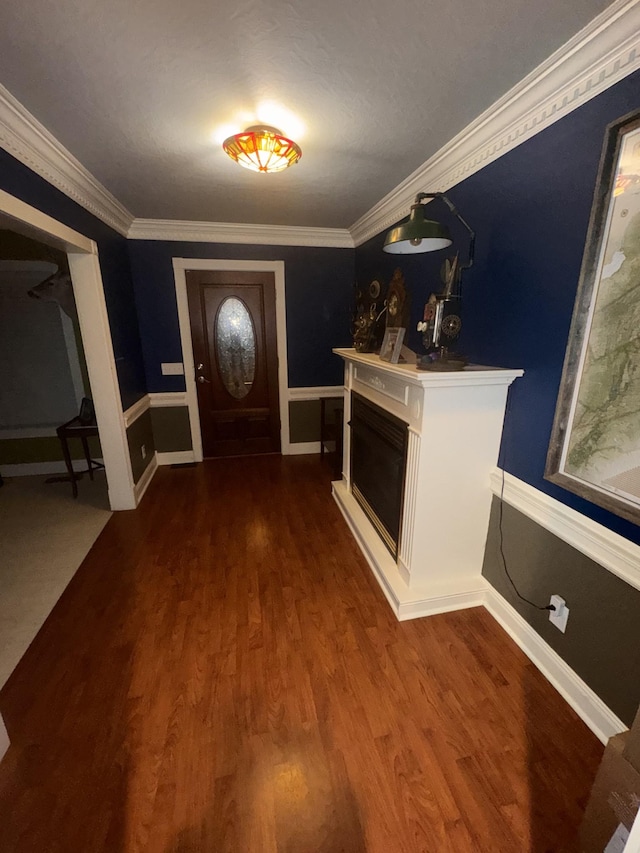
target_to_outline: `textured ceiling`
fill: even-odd
[[[396,0],[269,0],[234,0],[233,4],[201,0],[36,0],[0,3],[0,81],[137,217],[346,228],[610,3],[605,0]],[[241,168],[228,159],[213,136],[220,127],[235,122],[238,131],[254,122],[266,101],[287,109],[295,120],[279,121],[280,129],[293,135],[297,121],[303,126],[301,163],[283,173],[263,176]]]

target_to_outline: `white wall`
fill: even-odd
[[[30,428],[54,428],[77,414],[82,393],[82,381],[72,323],[55,303],[29,298],[28,291],[56,270],[55,264],[39,261],[0,261],[0,365],[3,379],[0,385],[0,430],[16,430],[28,436]]]

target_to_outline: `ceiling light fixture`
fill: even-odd
[[[250,126],[243,132],[232,135],[223,141],[223,149],[230,157],[240,165],[254,171],[266,173],[281,171],[298,162],[302,155],[300,147],[292,140],[282,135],[278,129],[266,125]]]

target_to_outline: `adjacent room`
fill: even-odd
[[[640,0],[430,4],[245,2],[216,10],[197,1],[124,4],[112,0],[54,3],[3,6],[0,19],[0,852],[327,853],[640,853],[640,385]]]
[[[0,476],[3,487],[0,523],[3,563],[0,575],[0,685],[4,684],[37,633],[110,516],[104,474],[101,467],[97,425],[90,416],[84,428],[74,423],[85,401],[92,400],[77,313],[65,252],[8,229],[0,230],[0,361],[3,366],[3,380],[0,389]]]

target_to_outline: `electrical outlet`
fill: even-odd
[[[564,599],[558,595],[552,595],[550,599],[550,604],[554,606],[555,610],[549,612],[549,620],[563,633],[565,633],[569,614],[569,610]]]
[[[143,460],[146,458],[146,446],[143,444],[140,449],[141,449],[141,456]]]

